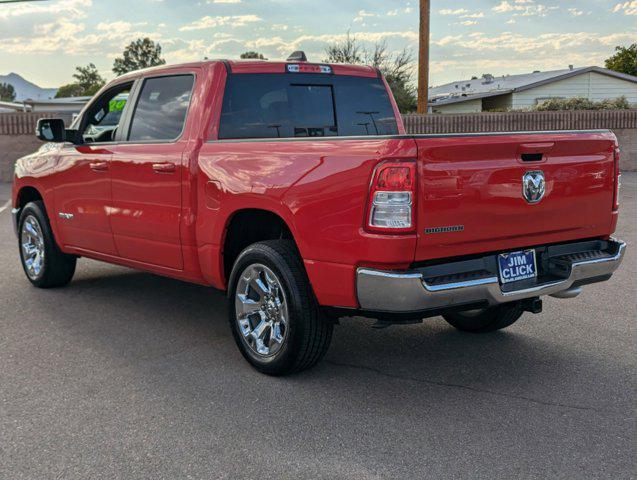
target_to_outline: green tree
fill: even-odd
[[[72,84],[67,84],[60,87],[56,93],[55,98],[66,98],[71,97],[82,96],[81,91],[79,85],[75,83],[70,83]]]
[[[13,85],[6,83],[0,83],[0,101],[14,102],[16,95]]]
[[[91,63],[84,67],[80,66],[76,67],[76,73],[72,75],[76,82],[64,85],[59,88],[55,96],[57,98],[63,98],[79,96],[92,96],[106,83],[105,79],[100,75],[96,67],[93,63]]]
[[[344,40],[335,42],[328,45],[325,50],[326,56],[323,62],[332,63],[367,64],[379,69],[383,74],[387,81],[401,112],[405,113],[415,111],[417,106],[417,92],[412,80],[413,74],[413,55],[407,48],[397,54],[390,53],[385,42],[375,43],[372,50],[367,50],[359,43],[357,39],[348,32]]]
[[[76,67],[76,72],[73,76],[83,95],[94,95],[101,87],[105,85],[106,81],[99,73],[97,69],[93,63],[91,63],[85,67],[80,66]]]
[[[364,48],[350,32],[348,31],[344,40],[335,42],[327,45],[325,52],[327,56],[323,62],[330,63],[362,64],[366,55]]]
[[[263,56],[263,54],[253,51],[249,51],[242,53],[240,56],[241,59],[255,59],[266,60],[268,59]]]
[[[617,46],[615,49],[615,54],[605,61],[606,68],[622,73],[637,76],[637,42],[627,47]]]
[[[121,57],[115,59],[112,70],[115,74],[120,75],[136,70],[164,64],[167,62],[161,56],[162,49],[159,43],[155,44],[152,40],[147,37],[130,43],[125,49]]]

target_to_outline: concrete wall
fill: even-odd
[[[44,144],[36,138],[32,133],[31,135],[0,135],[0,182],[11,182],[13,177],[14,162],[19,158],[34,152]]]

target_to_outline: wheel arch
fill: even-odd
[[[58,225],[55,218],[53,200],[53,191],[45,189],[43,185],[37,184],[40,182],[27,182],[18,182],[14,183],[13,196],[13,206],[17,224],[23,209],[29,202],[40,201],[44,209],[44,213],[48,219],[56,243],[59,249],[63,249],[59,241],[59,236]]]
[[[24,185],[17,190],[14,202],[14,208],[21,210],[25,206],[30,202],[35,201],[42,201],[44,204],[44,197],[37,187],[30,185]]]
[[[220,270],[223,276],[223,285],[226,286],[234,263],[241,251],[251,244],[262,241],[280,239],[288,239],[292,241],[298,250],[298,244],[294,236],[293,230],[287,221],[277,212],[264,208],[243,208],[233,211],[226,219],[221,240],[220,261]]]

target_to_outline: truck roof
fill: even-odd
[[[141,73],[146,73],[171,69],[199,67],[217,63],[224,63],[231,72],[236,74],[257,73],[286,73],[288,65],[324,66],[331,67],[331,72],[335,75],[342,75],[368,77],[376,77],[380,75],[379,70],[371,66],[314,62],[275,61],[257,60],[234,60],[215,59],[211,60],[207,60],[177,64],[169,64],[147,68],[127,73],[118,78],[134,77]]]

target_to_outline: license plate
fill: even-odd
[[[521,251],[498,255],[498,260],[501,284],[504,284],[537,277],[537,268],[535,252],[534,250]]]

